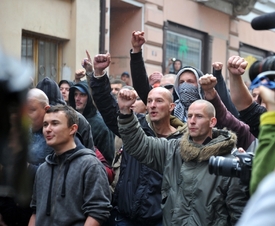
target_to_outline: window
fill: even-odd
[[[60,53],[62,52],[60,51],[62,42],[59,40],[53,39],[46,37],[40,36],[35,34],[31,34],[23,32],[22,38],[21,53],[21,60],[27,63],[31,63],[35,65],[35,84],[41,80],[46,77],[49,77],[56,81],[58,81],[60,77],[60,67],[59,63],[61,58]]]
[[[240,56],[243,58],[248,62],[248,65],[245,72],[242,76],[243,79],[246,84],[249,85],[251,81],[250,82],[249,75],[249,69],[252,64],[257,60],[261,60],[265,58],[269,55],[270,55],[267,51],[256,48],[242,43],[240,43],[240,50],[239,48]]]
[[[193,66],[197,68],[201,68],[201,53],[202,49],[201,40],[199,40],[175,33],[176,32],[167,31],[166,50],[166,61],[167,63],[170,58],[174,58],[179,59],[182,61],[183,65],[189,65]]]
[[[165,30],[164,35],[165,35],[164,40],[164,64],[165,62],[164,69],[168,63],[169,59],[176,58],[182,61],[183,66],[188,65],[192,66],[204,71],[208,71],[208,64],[211,65],[211,58],[209,55],[209,50],[212,49],[211,44],[209,41],[210,39],[209,35],[205,33],[196,30],[180,25],[170,22],[166,22],[164,29]]]

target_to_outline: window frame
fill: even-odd
[[[197,68],[204,72],[205,71],[209,71],[213,69],[211,69],[212,57],[212,48],[213,38],[207,33],[182,25],[170,21],[166,21],[165,23],[164,21],[164,36],[163,41],[164,39],[163,46],[163,70],[164,72],[167,65],[166,55],[167,53],[166,48],[168,47],[166,46],[167,38],[168,31],[179,34],[180,35],[186,36],[192,39],[196,39],[201,41],[200,68]]]
[[[255,58],[255,61],[258,60],[260,60],[266,58],[266,57],[274,55],[274,53],[258,48],[244,43],[240,42],[239,47],[239,56],[244,58],[248,63],[248,65],[244,74],[242,77],[245,82],[251,82],[249,76],[249,69],[251,65],[255,62],[250,60],[245,58],[244,55],[247,55],[248,58],[250,56]]]
[[[22,56],[22,43],[23,37],[25,38],[29,38],[33,40],[33,44],[32,51],[33,57],[34,75],[34,84],[36,85],[39,81],[39,68],[38,61],[39,51],[38,53],[39,45],[39,41],[49,42],[54,44],[57,45],[56,55],[56,76],[55,81],[57,82],[61,79],[62,65],[62,61],[63,57],[62,54],[63,50],[63,46],[66,40],[50,36],[32,32],[26,30],[22,30],[21,43],[21,58]]]

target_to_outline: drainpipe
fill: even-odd
[[[105,54],[105,32],[106,28],[105,24],[106,20],[106,0],[100,0],[100,28],[99,45],[99,53],[103,54],[104,52]]]

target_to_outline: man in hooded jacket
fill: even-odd
[[[90,124],[91,128],[93,132],[93,138],[95,146],[99,149],[110,165],[112,163],[114,156],[115,151],[114,144],[114,134],[109,130],[100,114],[94,104],[87,81],[81,81],[70,88],[69,97],[69,101],[70,105],[76,110],[80,112],[87,120]],[[80,93],[78,94],[81,95],[87,96],[84,103],[78,103],[83,106],[81,110],[78,107],[76,101],[76,93]]]

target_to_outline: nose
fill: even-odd
[[[46,132],[47,132],[51,131],[51,127],[49,123],[46,127],[44,124],[43,130]]]
[[[79,100],[80,99],[80,95],[76,94],[75,95],[75,100]]]
[[[153,108],[157,106],[155,106],[156,102],[153,100],[151,101],[149,101],[151,102],[146,105],[150,108]]]
[[[193,116],[191,117],[189,117],[188,120],[191,124],[194,124],[195,122],[195,117]]]

